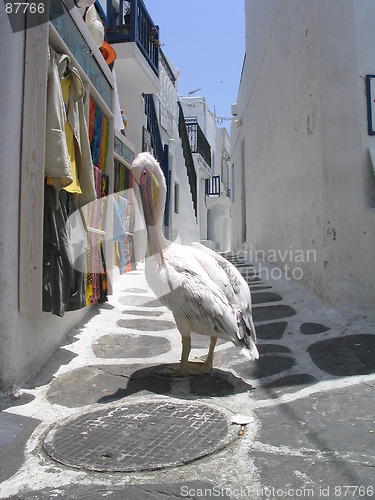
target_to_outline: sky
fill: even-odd
[[[220,117],[231,117],[231,104],[236,102],[245,51],[245,25],[244,0],[143,0],[155,24],[160,26],[160,40],[164,52],[178,69],[181,73],[178,83],[178,92],[182,97],[197,89],[202,89],[192,95],[205,97],[210,110]],[[224,121],[221,126],[230,127],[230,121]]]

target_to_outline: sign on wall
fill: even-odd
[[[366,78],[367,97],[368,109],[368,135],[375,135],[375,75],[367,75]]]

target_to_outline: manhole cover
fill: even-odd
[[[192,403],[150,402],[122,406],[110,407],[70,418],[56,425],[47,435],[44,441],[45,449],[51,458],[68,466],[96,471],[111,472],[126,472],[152,470],[185,464],[222,448],[235,438],[236,430],[229,427],[226,414],[214,408],[202,404]]]

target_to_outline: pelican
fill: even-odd
[[[241,352],[251,360],[259,359],[259,354],[256,345],[256,334],[252,316],[251,296],[248,285],[235,267],[219,254],[198,243],[194,243],[190,246],[178,244],[170,241],[163,236],[162,226],[166,197],[166,183],[164,175],[158,163],[150,153],[140,153],[133,162],[131,167],[132,175],[139,187],[140,194],[148,236],[145,270],[146,279],[150,287],[162,304],[172,311],[178,329],[182,338],[182,353],[178,374],[182,376],[206,374],[212,370],[215,345],[218,338],[230,341],[241,348]],[[209,351],[205,362],[189,362],[192,332],[211,337]]]

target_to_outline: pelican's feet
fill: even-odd
[[[180,377],[197,376],[210,373],[212,368],[213,367],[200,359],[196,358],[193,360],[188,362],[185,366],[181,364],[169,364],[164,366],[156,372],[158,376],[173,377]]]
[[[192,361],[188,362],[186,366],[181,366],[180,371],[180,376],[197,376],[205,374],[209,374],[211,372],[212,366],[203,361],[196,358],[194,361]]]

